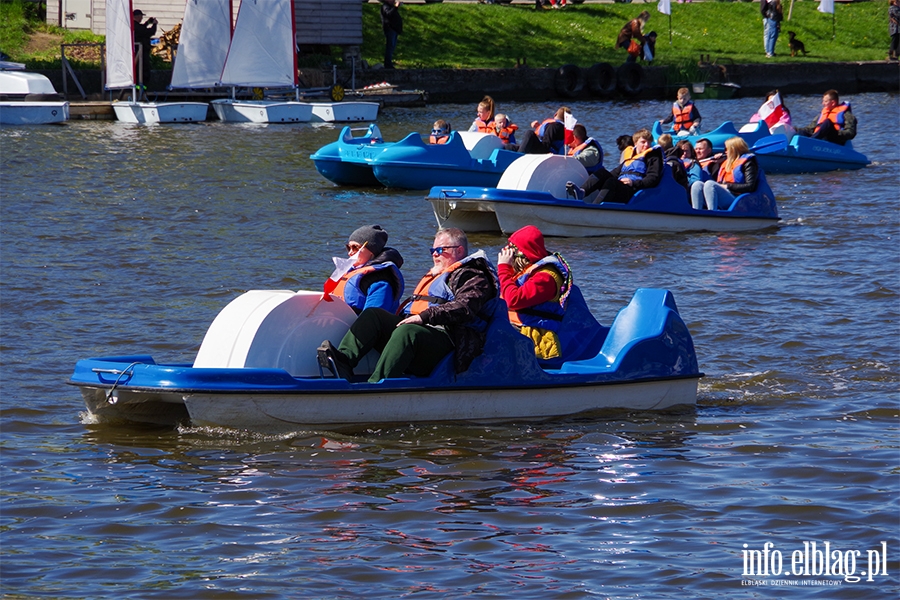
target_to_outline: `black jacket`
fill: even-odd
[[[477,320],[489,321],[495,304],[499,295],[495,277],[486,261],[480,257],[454,270],[448,278],[447,285],[454,294],[454,301],[427,308],[419,314],[424,324],[444,327],[455,346],[455,369],[457,373],[464,371],[468,368],[474,358],[482,353],[487,334],[468,325]]]
[[[382,0],[381,13],[382,25],[385,33],[391,30],[395,31],[398,35],[402,33],[402,18],[400,14],[399,8],[395,5],[394,0]]]

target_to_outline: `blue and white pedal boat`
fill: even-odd
[[[866,156],[854,150],[851,142],[841,145],[826,141],[798,135],[794,135],[780,150],[757,153],[757,159],[760,166],[765,172],[772,174],[793,174],[862,169],[871,163]],[[779,133],[778,137],[786,137]]]
[[[658,140],[659,136],[665,133],[672,135],[673,143],[685,139],[695,145],[698,140],[707,139],[713,145],[713,153],[724,152],[726,140],[736,136],[744,138],[750,148],[763,138],[770,136],[770,132],[764,121],[737,129],[732,121],[726,121],[710,132],[689,136],[681,136],[672,130],[665,130],[657,120],[651,128],[654,141]]]
[[[772,136],[763,121],[745,125],[738,130],[731,121],[726,121],[716,129],[707,134],[684,137],[677,137],[669,130],[675,140],[686,139],[695,144],[700,138],[706,138],[712,143],[714,152],[724,152],[724,143],[728,138],[738,136],[744,138],[756,155],[761,168],[768,174],[796,174],[861,169],[871,163],[865,155],[856,151],[851,142],[841,145],[788,132],[783,126],[772,129]],[[654,140],[664,132],[657,121],[653,129]]]
[[[380,154],[392,146],[395,142],[385,142],[377,125],[371,124],[364,130],[360,128],[344,127],[336,142],[324,145],[309,157],[322,177],[339,185],[380,186],[372,170],[372,161]],[[362,136],[353,137],[353,131],[366,131]]]
[[[411,133],[398,142],[384,142],[377,127],[372,124],[361,137],[353,137],[353,129],[345,126],[336,142],[324,146],[310,156],[320,174],[339,185],[385,186],[393,188],[426,190],[436,185],[496,186],[505,169],[522,154],[502,149],[502,141],[497,136],[475,132],[453,132],[446,144],[432,144],[424,142],[421,133]]]
[[[468,232],[499,232],[509,234],[528,224],[537,226],[545,235],[565,237],[586,237],[612,235],[635,235],[700,231],[729,232],[760,230],[777,225],[779,218],[774,195],[763,174],[756,192],[737,197],[728,210],[696,210],[692,208],[685,189],[674,180],[669,167],[665,166],[662,180],[657,187],[637,192],[627,204],[606,202],[594,204],[566,197],[565,184],[570,180],[581,186],[589,175],[576,159],[553,155],[525,155],[507,170],[497,188],[455,187],[433,187],[427,195],[439,227],[459,227]]]
[[[484,351],[463,374],[454,374],[452,356],[448,356],[429,377],[386,379],[374,384],[364,381],[376,358],[372,352],[356,369],[359,381],[337,379],[319,369],[315,350],[323,339],[339,341],[357,315],[341,301],[325,302],[317,292],[249,291],[236,298],[221,311],[209,328],[193,364],[159,364],[146,354],[78,360],[69,383],[79,387],[90,415],[97,422],[133,422],[172,425],[181,423],[257,430],[344,429],[373,424],[542,420],[610,409],[657,410],[696,403],[699,370],[692,339],[670,292],[659,289],[639,289],[609,327],[599,326],[593,339],[585,340],[580,354],[554,368],[542,368],[535,359],[532,342],[509,324],[502,301],[489,328]]]

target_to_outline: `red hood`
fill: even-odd
[[[526,257],[531,263],[535,263],[549,255],[545,247],[543,236],[539,229],[534,226],[528,225],[515,232],[510,236],[509,241],[517,247]]]

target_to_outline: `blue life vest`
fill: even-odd
[[[552,254],[533,264],[520,275],[516,282],[520,287],[533,275],[543,268],[548,266],[553,268],[563,277],[563,283],[559,290],[556,300],[550,300],[528,308],[517,310],[509,309],[509,318],[512,325],[536,327],[552,331],[559,332],[565,311],[565,306],[569,290],[572,284],[571,272],[567,265],[558,254]]]
[[[364,265],[360,267],[352,269],[342,276],[331,295],[342,299],[358,312],[364,308],[366,301],[366,294],[362,292],[360,285],[365,275],[385,269],[390,269],[393,281],[392,289],[394,293],[393,304],[390,310],[392,312],[396,311],[404,290],[404,280],[399,268],[391,261],[381,263]]]
[[[626,178],[635,181],[642,180],[647,171],[647,165],[644,157],[650,152],[660,147],[654,146],[639,154],[632,157],[624,162],[619,174],[619,178]]]

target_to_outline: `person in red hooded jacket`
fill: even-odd
[[[600,329],[600,325],[593,319],[579,290],[574,284],[570,267],[560,254],[547,252],[543,236],[537,227],[528,225],[511,234],[508,244],[498,254],[498,274],[501,298],[507,303],[510,322],[524,335],[534,341],[536,358],[543,364],[576,359]]]

